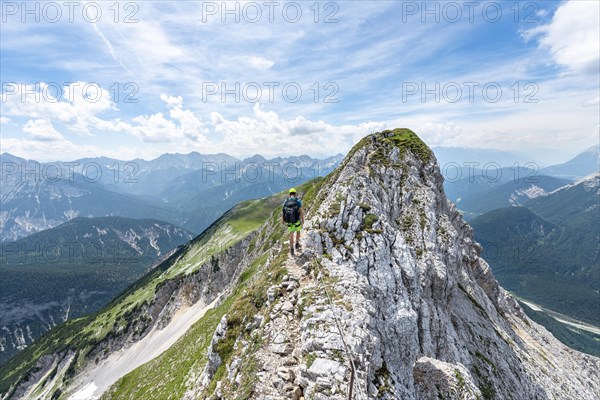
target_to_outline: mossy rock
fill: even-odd
[[[383,140],[393,144],[403,150],[408,150],[421,158],[424,163],[428,163],[432,157],[432,152],[426,144],[412,131],[406,128],[398,128],[391,131],[391,135],[389,132],[383,135],[384,136]]]
[[[363,203],[359,203],[358,206],[364,211],[362,212],[367,212],[371,210],[371,206],[369,204]]]
[[[365,216],[363,220],[363,229],[366,230],[372,229],[374,224],[379,220],[379,217],[375,214],[370,213]]]

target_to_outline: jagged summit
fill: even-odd
[[[306,223],[302,237],[303,253],[295,258],[288,255],[287,233],[280,221],[281,194],[239,206],[194,241],[188,244],[99,314],[86,321],[93,327],[74,337],[54,332],[55,346],[39,345],[10,366],[10,374],[0,379],[0,391],[5,397],[76,399],[80,398],[183,399],[349,399],[486,399],[596,399],[599,359],[568,349],[526,316],[513,298],[497,284],[487,264],[480,257],[481,247],[472,240],[472,231],[443,193],[443,179],[431,150],[409,129],[396,129],[367,136],[353,148],[339,168],[325,178],[316,179],[303,186]],[[164,332],[178,332],[175,342],[146,364],[132,364],[137,350],[156,351],[151,345]],[[174,328],[185,325],[185,334]]]
[[[361,140],[352,150],[347,157],[349,159],[360,149],[372,143],[374,149],[378,149],[377,154],[382,156],[389,155],[388,152],[394,148],[398,148],[402,152],[409,151],[420,158],[425,163],[430,161],[433,157],[433,153],[429,147],[422,141],[418,135],[411,130],[406,128],[396,128],[396,129],[379,132],[368,135]],[[385,159],[380,158],[379,161],[385,162]]]
[[[410,130],[396,129],[368,136],[355,146],[330,184],[313,221],[317,225],[308,234],[309,248],[325,255],[324,266],[338,272],[340,293],[356,307],[350,312],[338,311],[352,333],[348,339],[367,362],[355,366],[357,377],[361,377],[371,396],[389,398],[515,398],[515,392],[521,398],[594,398],[600,387],[590,382],[597,380],[598,359],[568,349],[527,318],[514,299],[498,285],[485,261],[480,257],[481,247],[472,241],[472,231],[444,195],[439,167],[429,148]]]

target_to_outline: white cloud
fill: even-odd
[[[201,120],[190,110],[183,108],[183,101],[182,97],[178,97],[168,96],[163,94],[159,97],[166,104],[169,111],[169,118],[165,117],[161,112],[149,115],[141,115],[132,118],[132,122],[137,124],[130,124],[119,119],[113,120],[103,120],[97,119],[96,123],[96,127],[100,129],[119,132],[120,131],[133,135],[145,143],[158,143],[181,142],[185,140],[196,143],[206,143],[207,140],[204,134],[208,132]]]
[[[3,142],[3,150],[25,157],[41,160],[59,158],[64,160],[101,155],[123,159],[139,157],[149,159],[166,152],[178,152],[187,153],[194,150],[205,153],[224,152],[234,156],[243,157],[258,153],[268,157],[308,154],[315,156],[327,156],[347,151],[361,138],[366,134],[385,129],[387,124],[379,122],[369,122],[352,125],[333,125],[321,120],[311,120],[299,115],[290,119],[283,118],[273,111],[264,110],[258,103],[254,105],[251,115],[230,119],[217,112],[212,112],[210,120],[204,123],[190,110],[183,108],[183,98],[163,95],[161,99],[169,110],[169,114],[158,113],[137,116],[128,121],[118,119],[108,120],[96,118],[94,127],[110,132],[124,132],[145,143],[154,145],[137,146],[133,149],[117,148],[105,149],[90,145],[84,146],[75,145],[57,132],[49,121],[44,119],[31,120],[26,123],[23,130],[32,135],[31,139],[6,138]],[[211,132],[217,137],[209,141],[207,135]]]
[[[23,131],[29,135],[27,142],[63,142],[67,140],[54,127],[58,127],[63,134],[72,131],[94,135],[95,144],[109,144],[86,155],[110,154],[114,152],[112,139],[115,132],[125,133],[128,137],[125,141],[135,148],[136,157],[153,157],[165,152],[224,152],[241,157],[258,153],[267,156],[307,154],[315,156],[325,156],[346,151],[364,135],[388,127],[406,127],[414,129],[431,146],[458,146],[512,149],[536,146],[541,148],[552,142],[573,150],[590,145],[589,127],[598,125],[598,115],[589,112],[598,104],[598,97],[588,90],[577,92],[570,89],[569,102],[564,102],[564,96],[554,95],[563,91],[563,86],[571,88],[565,81],[577,76],[562,78],[557,88],[546,83],[539,104],[518,104],[507,101],[505,105],[498,103],[493,108],[504,112],[492,114],[492,108],[473,109],[474,105],[418,104],[412,109],[405,109],[405,117],[389,118],[398,108],[398,104],[378,104],[364,109],[353,124],[343,123],[335,124],[328,120],[308,118],[293,109],[283,113],[274,111],[272,105],[267,109],[256,103],[251,110],[247,105],[234,117],[217,112],[218,108],[205,112],[209,117],[203,120],[197,111],[185,107],[183,96],[160,95],[164,110],[125,118],[114,118],[122,114],[108,98],[108,93],[101,89],[106,100],[91,102],[81,95],[82,82],[73,93],[66,87],[60,99],[54,99],[47,93],[37,102],[22,103],[17,95],[7,99],[7,114],[15,117],[9,126],[24,123]],[[80,153],[63,143],[64,148],[56,155]],[[465,118],[478,112],[487,112],[484,123],[480,118]],[[24,145],[17,148],[26,152],[18,154],[33,157]],[[341,121],[352,120],[355,114],[339,117]],[[135,138],[143,144],[135,147]],[[5,125],[9,118],[3,116]]]
[[[355,125],[345,125],[335,126],[322,121],[312,121],[300,116],[290,120],[283,119],[276,113],[272,111],[264,111],[258,103],[254,105],[252,117],[240,117],[236,120],[228,120],[220,114],[215,112],[211,113],[211,122],[213,130],[223,137],[219,147],[230,152],[237,152],[233,155],[247,155],[257,153],[268,156],[310,154],[324,156],[347,151],[358,139],[371,132],[385,129],[386,125],[380,122],[368,122]]]
[[[42,119],[38,119],[36,120],[31,120],[27,121],[23,127],[23,131],[29,134],[34,140],[38,141],[47,142],[51,142],[64,140],[64,138],[54,127],[49,121]]]
[[[589,107],[596,107],[596,110],[599,104],[600,106],[600,96],[595,96],[590,98],[585,99],[582,103],[582,106],[586,108]]]
[[[62,88],[45,83],[24,85],[14,94],[3,93],[3,102],[6,106],[5,114],[18,117],[32,118],[36,121],[28,121],[22,129],[38,140],[58,140],[62,138],[49,121],[60,122],[68,129],[79,134],[93,135],[92,130],[123,131],[132,135],[147,143],[161,143],[179,141],[186,139],[200,143],[206,142],[204,135],[207,131],[200,119],[191,111],[183,108],[183,98],[161,95],[161,99],[169,110],[168,118],[159,112],[149,115],[140,115],[132,118],[131,123],[118,119],[104,119],[100,117],[109,111],[118,111],[111,99],[109,92],[98,85],[84,82],[76,82]],[[29,94],[25,98],[20,95],[25,91]],[[6,116],[2,123],[10,121]]]
[[[128,79],[134,78],[140,80],[145,76],[151,79],[163,74],[163,68],[168,65],[172,66],[174,61],[187,57],[184,46],[180,46],[172,41],[168,31],[173,26],[163,26],[163,20],[166,16],[160,5],[146,5],[134,8],[121,5],[119,16],[115,14],[114,6],[109,3],[99,2],[102,8],[102,14],[110,17],[99,19],[98,23],[93,23],[90,31],[89,22],[85,28],[86,33],[93,35],[90,41],[94,41],[99,52],[105,51],[125,72]]]
[[[78,81],[62,87],[54,83],[21,84],[15,89],[11,87],[11,91],[18,90],[13,94],[5,92],[1,96],[5,107],[4,115],[42,119],[63,122],[71,131],[85,135],[91,135],[90,128],[94,126],[98,119],[96,115],[115,108],[109,92],[102,88],[98,84]]]
[[[122,33],[123,40],[120,45],[134,52],[136,56],[140,58],[145,65],[150,66],[156,64],[162,64],[171,62],[176,59],[185,55],[184,49],[171,41],[167,32],[158,21],[149,22],[148,19],[141,20],[137,23],[118,25],[121,27],[126,27]]]
[[[7,117],[0,117],[0,124],[7,124],[12,121],[11,120],[11,119]]]
[[[12,138],[2,138],[2,151],[22,157],[39,161],[69,161],[86,157],[93,157],[103,155],[120,159],[133,159],[139,155],[121,147],[108,150],[99,148],[96,146],[75,144],[66,139],[47,142],[36,140]]]
[[[133,118],[133,121],[138,123],[138,126],[133,126],[128,130],[144,142],[153,143],[170,142],[179,138],[179,137],[176,125],[171,121],[165,118],[162,113],[158,113],[147,116],[138,116]]]
[[[574,72],[584,72],[597,74],[600,60],[600,34],[598,24],[600,17],[600,9],[598,1],[567,1],[556,10],[551,23],[524,32],[523,36],[527,39],[537,36],[541,47],[549,49],[555,62],[568,68]]]
[[[207,138],[203,135],[208,132],[200,120],[190,109],[183,109],[183,100],[181,96],[176,97],[161,95],[161,99],[165,102],[170,110],[169,114],[171,118],[179,122],[179,130],[182,135],[191,140],[198,142],[205,142]]]
[[[257,69],[267,69],[273,66],[274,65],[274,61],[266,59],[262,57],[254,56],[253,56],[245,58],[250,66]]]
[[[464,134],[464,130],[453,122],[443,123],[436,123],[429,122],[418,125],[415,130],[426,143],[430,146],[439,146],[451,144],[455,144],[457,138]]]
[[[183,105],[183,98],[180,96],[175,97],[173,96],[168,96],[164,94],[161,94],[160,99],[164,102],[165,102],[168,107],[177,107],[181,108]]]

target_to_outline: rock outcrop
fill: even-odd
[[[525,315],[515,300],[498,285],[485,261],[480,257],[481,247],[472,240],[472,231],[444,194],[438,165],[430,150],[409,130],[395,130],[369,136],[355,147],[339,169],[324,182],[310,210],[303,241],[305,252],[298,258],[289,258],[285,265],[290,275],[284,282],[269,289],[269,301],[264,311],[267,322],[256,329],[264,344],[256,353],[258,382],[251,397],[261,399],[348,399],[350,395],[358,399],[596,399],[600,390],[599,359],[569,349]],[[225,377],[219,385],[220,391],[214,398],[236,398],[238,385]],[[227,366],[245,364],[244,353]]]

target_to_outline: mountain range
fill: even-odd
[[[431,149],[435,154],[442,172],[449,166],[457,164],[461,166],[467,165],[471,165],[480,169],[485,165],[492,164],[502,167],[510,167],[516,164],[523,165],[529,163],[534,163],[538,162],[525,152],[507,151],[491,149],[462,147],[454,147],[436,146]]]
[[[541,169],[540,174],[549,175],[574,180],[580,179],[583,177],[600,170],[600,147],[598,145],[588,148],[587,150],[566,162],[561,164],[551,166]]]
[[[548,166],[526,152],[508,151],[489,149],[462,147],[448,147],[440,146],[432,147],[444,176],[448,180],[448,169],[451,177],[456,173],[453,169],[457,166],[463,168],[463,177],[467,176],[469,168],[479,171],[487,167],[512,169],[521,168],[533,169],[536,174],[572,180],[578,180],[592,173],[600,170],[600,145],[594,145],[572,158],[562,163]]]
[[[307,220],[302,235],[303,250],[291,257],[285,228],[280,221],[280,205],[285,193],[242,203],[226,213],[199,236],[178,249],[101,310],[55,327],[0,369],[0,392],[3,398],[70,399],[194,399],[305,398],[343,400],[350,397],[390,399],[508,399],[597,399],[600,359],[569,349],[527,316],[517,301],[497,283],[470,228],[444,193],[442,176],[433,152],[409,129],[394,129],[367,136],[352,149],[338,168],[324,178],[317,178],[300,186]]]
[[[324,159],[314,159],[307,156],[267,159],[258,155],[241,160],[225,154],[202,154],[193,152],[188,154],[164,154],[153,160],[136,159],[127,161],[104,157],[85,158],[68,162],[61,161],[45,163],[25,159],[4,153],[0,157],[2,176],[0,223],[0,241],[15,240],[41,230],[53,227],[76,216],[88,217],[121,216],[132,218],[157,218],[199,233],[224,212],[240,201],[269,195],[317,176],[324,176],[335,168],[342,158],[342,154]],[[598,170],[598,147],[594,146],[567,162],[540,170],[536,162],[524,154],[497,150],[440,147],[434,148],[445,178],[445,188],[450,199],[455,202],[468,219],[495,208],[499,202],[513,202],[516,196],[519,203],[526,197],[553,190],[561,183],[574,180]],[[492,190],[499,185],[504,185],[501,201]],[[514,191],[508,188],[511,181],[515,183]],[[552,181],[550,177],[561,179]]]
[[[517,180],[510,180],[502,184],[494,185],[487,189],[474,193],[470,193],[462,198],[456,198],[456,204],[468,220],[476,216],[495,209],[522,205],[531,199],[537,198],[545,195],[559,188],[572,183],[572,181],[564,179],[541,175],[530,178],[524,178]]]
[[[541,169],[534,160],[525,161],[522,155],[505,152],[475,149],[457,148],[435,148],[446,161],[440,164],[445,180],[444,187],[448,196],[463,213],[464,217],[469,220],[488,211],[503,207],[520,205],[532,198],[546,194],[560,187],[600,170],[598,163],[598,146],[593,146],[565,163]]]
[[[0,241],[15,240],[39,231],[56,226],[75,217],[121,216],[131,218],[155,218],[183,227],[197,234],[207,227],[224,212],[240,201],[269,195],[319,176],[325,175],[335,168],[341,159],[340,155],[321,160],[311,158],[307,156],[267,159],[255,156],[241,161],[224,154],[202,155],[198,153],[182,154],[167,154],[150,161],[139,160],[123,161],[103,157],[82,159],[69,162],[40,163],[33,160],[27,160],[4,153],[0,156],[2,175],[0,222]]]
[[[568,315],[596,326],[600,325],[598,310],[598,283],[600,279],[600,264],[598,244],[600,240],[600,173],[595,173],[577,182],[560,188],[546,195],[534,198],[518,207],[501,208],[485,213],[471,221],[475,234],[475,238],[485,249],[484,258],[489,262],[502,285],[522,297],[551,310]]]
[[[138,278],[155,262],[178,246],[189,241],[193,236],[189,231],[161,221],[146,219],[142,220],[117,217],[85,218],[76,217],[56,227],[33,234],[17,241],[2,243],[0,255],[0,327],[0,365],[4,364],[8,359],[37,340],[43,333],[69,319],[93,312],[102,307]]]

